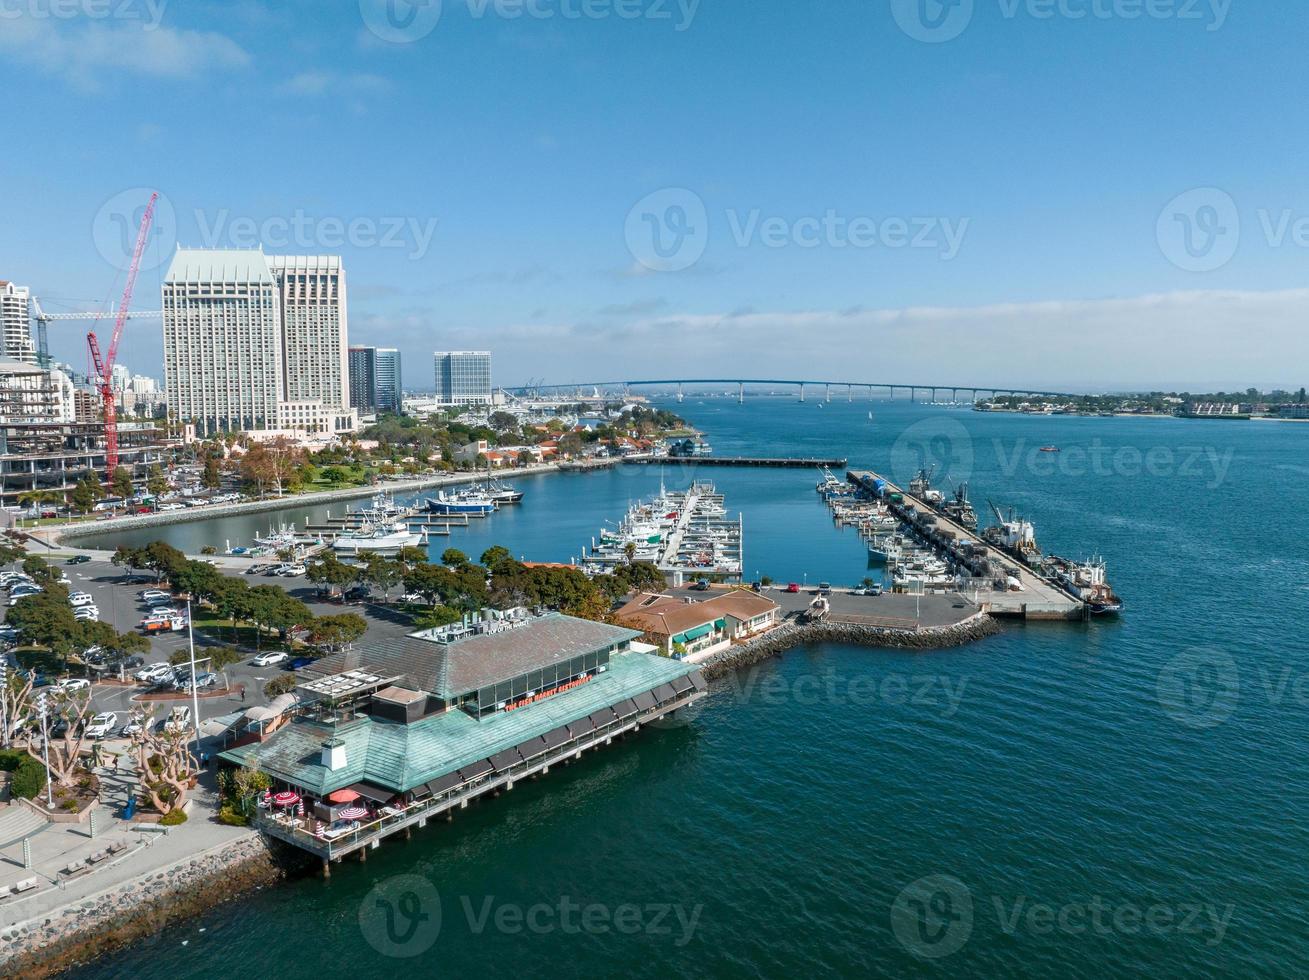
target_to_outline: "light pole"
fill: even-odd
[[[198,693],[194,641],[194,631],[191,604],[191,600],[188,596],[187,603],[187,617],[190,665],[190,683],[193,701],[193,723],[195,738],[195,755],[198,764],[200,757],[200,742]]]
[[[47,723],[47,706],[46,695],[42,695],[40,706],[42,730],[43,759],[46,771],[47,779],[46,787],[48,808],[53,811],[53,800],[48,750],[49,742]]]

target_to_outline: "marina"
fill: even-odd
[[[659,493],[649,501],[632,505],[620,524],[602,529],[598,539],[593,538],[581,564],[589,574],[600,574],[629,561],[650,562],[672,577],[674,585],[680,585],[688,578],[710,577],[739,581],[743,572],[743,517],[728,518],[723,495],[710,483],[695,482],[686,490],[668,490],[661,484]]]

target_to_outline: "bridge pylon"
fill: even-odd
[[[738,404],[744,404],[744,382],[738,382]]]
[[[799,385],[799,400],[801,403],[805,403],[805,385],[802,381]]]

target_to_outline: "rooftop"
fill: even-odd
[[[616,611],[617,618],[647,632],[672,636],[717,620],[729,615],[738,620],[747,621],[777,608],[777,604],[766,597],[747,590],[739,589],[700,602],[688,602],[678,597],[645,593],[640,594]]]
[[[604,651],[640,636],[637,631],[553,613],[522,621],[519,625],[444,643],[416,634],[385,640],[322,659],[303,669],[303,674],[317,682],[352,671],[364,671],[410,689],[428,692],[446,700],[583,654]]]
[[[178,248],[168,270],[165,283],[177,284],[248,283],[253,282],[272,285],[274,281],[267,258],[261,250],[221,249],[194,249]]]
[[[510,712],[499,712],[478,721],[459,709],[442,712],[409,724],[364,716],[336,724],[304,717],[296,718],[265,741],[222,752],[222,758],[239,765],[252,764],[277,779],[321,796],[362,780],[400,793],[477,762],[630,698],[696,672],[694,665],[641,653],[623,653],[612,658],[606,670],[591,681],[559,695]],[[346,765],[332,772],[321,764],[321,747],[331,737],[345,744]]]

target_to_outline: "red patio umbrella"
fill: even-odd
[[[360,795],[358,792],[348,789],[340,789],[330,794],[328,798],[332,803],[349,803],[359,799]]]
[[[300,802],[300,796],[293,792],[287,791],[283,791],[274,795],[272,798],[273,803],[279,806],[290,806]]]
[[[355,820],[362,819],[368,816],[368,811],[362,807],[349,807],[342,810],[338,813],[338,819],[347,820]]]

